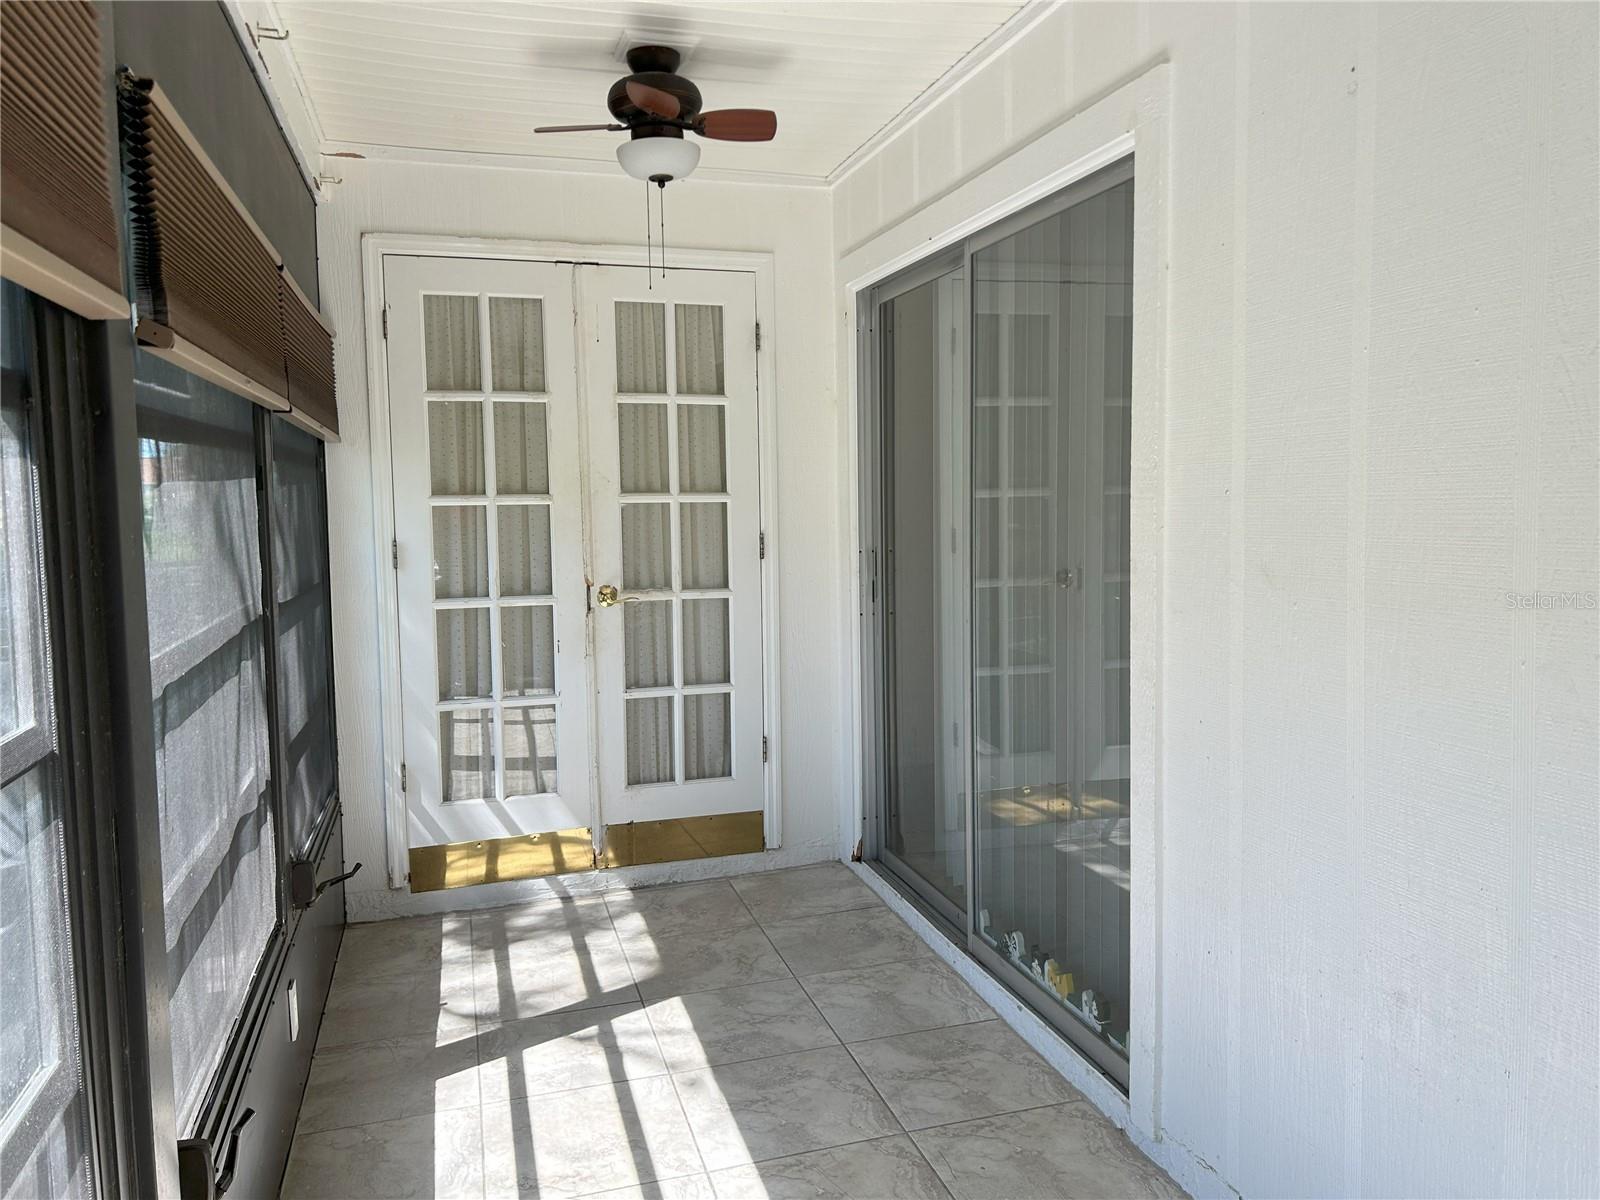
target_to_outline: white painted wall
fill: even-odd
[[[340,333],[336,347],[342,441],[328,450],[328,473],[340,768],[347,860],[368,865],[347,887],[351,917],[358,920],[424,909],[509,901],[550,890],[576,891],[630,881],[695,875],[727,864],[686,864],[414,896],[387,888],[383,814],[377,579],[369,456],[361,239],[366,232],[415,233],[594,244],[644,242],[644,186],[626,177],[341,159],[329,160],[343,180],[318,212],[323,307]],[[783,846],[780,853],[741,860],[743,870],[835,857],[837,841],[841,676],[844,661],[839,614],[831,599],[842,588],[838,507],[841,494],[833,323],[827,307],[832,285],[831,215],[827,192],[817,188],[778,188],[692,181],[672,185],[667,194],[668,261],[674,247],[766,252],[773,256],[777,296],[776,320],[764,319],[764,338],[777,357],[778,520],[767,528],[779,561]]]
[[[1159,960],[1132,984],[1159,1015],[1146,1097],[1131,1119],[1195,1190],[1256,1196],[1600,1195],[1600,692],[1600,616],[1595,609],[1516,609],[1507,594],[1600,592],[1600,404],[1597,400],[1597,7],[1590,5],[1077,5],[1064,6],[839,182],[833,192],[837,311],[846,311],[844,283],[904,246],[905,223],[948,203],[999,161],[1161,61],[1170,62],[1164,451],[1159,545],[1134,548],[1160,563],[1160,644],[1161,703]]]

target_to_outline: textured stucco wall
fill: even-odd
[[[857,267],[874,240],[1159,61],[1170,63],[1166,385],[1161,644],[1133,650],[1162,656],[1160,978],[1132,981],[1160,1003],[1148,1134],[1180,1149],[1192,1186],[1253,1196],[1595,1195],[1600,1192],[1600,887],[1599,615],[1594,608],[1517,608],[1507,595],[1600,592],[1600,466],[1597,462],[1597,13],[1594,5],[1068,5],[1059,9],[834,188],[834,235],[841,257]]]

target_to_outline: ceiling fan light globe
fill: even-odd
[[[629,175],[639,180],[650,181],[664,177],[669,180],[681,180],[688,177],[698,165],[701,149],[698,144],[685,138],[669,137],[643,137],[624,142],[617,147],[617,157],[620,164]]]

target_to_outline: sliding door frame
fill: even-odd
[[[977,778],[973,728],[975,715],[972,546],[973,510],[973,348],[976,332],[974,257],[982,251],[1136,177],[1132,148],[1038,200],[982,227],[858,293],[856,317],[860,580],[864,859],[878,867],[926,915],[943,925],[959,946],[1048,1023],[1121,1090],[1129,1087],[1130,1062],[1094,1036],[1062,1006],[1036,994],[1018,976],[1018,968],[989,945],[979,933],[979,867],[977,851]],[[957,483],[958,543],[965,551],[957,566],[959,591],[965,599],[960,620],[964,687],[960,706],[962,785],[966,803],[964,912],[887,848],[886,807],[891,798],[894,737],[894,701],[888,673],[893,663],[893,631],[887,612],[894,573],[890,570],[893,467],[893,424],[884,413],[893,391],[893,361],[886,349],[892,328],[888,305],[896,298],[958,268],[967,297],[965,333],[957,345],[959,418],[953,428],[964,469]]]
[[[864,858],[884,864],[898,883],[954,936],[963,938],[970,922],[972,867],[970,774],[963,789],[968,820],[963,869],[967,905],[958,906],[889,849],[885,814],[894,786],[893,749],[896,713],[889,674],[893,661],[893,631],[887,611],[894,584],[887,533],[892,517],[894,423],[885,419],[885,398],[893,394],[894,364],[885,350],[893,331],[890,302],[970,265],[960,247],[950,247],[873,287],[858,313],[858,350],[863,395],[873,399],[859,408],[862,467],[861,516],[863,644],[877,649],[863,660],[863,683],[869,717],[862,729],[869,765],[865,773],[869,819],[863,845]],[[971,450],[970,373],[964,342],[958,342],[955,407],[962,416],[957,449],[966,465]],[[961,760],[970,761],[970,678],[961,699]],[[958,544],[970,546],[970,510],[965,505],[958,509]],[[964,622],[963,661],[971,660],[970,622]],[[970,475],[969,470],[957,485],[958,500]],[[965,577],[958,588],[963,596],[969,594]]]

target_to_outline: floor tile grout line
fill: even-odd
[[[919,1133],[928,1133],[987,1120],[994,1120],[1076,1104],[1088,1104],[1093,1111],[1098,1112],[1087,1098],[1080,1095],[1073,1099],[1060,1100],[997,1112],[989,1113],[907,1129],[908,1135],[913,1137]]]
[[[303,1130],[297,1126],[293,1141],[308,1137],[312,1137],[404,1121],[417,1120],[448,1112],[462,1112],[470,1110],[480,1110],[485,1106],[481,1098],[477,1101],[461,1104],[434,1104],[424,1111],[320,1128],[313,1130]]]
[[[701,1173],[709,1177],[711,1169],[701,1144],[694,1122],[691,1118],[676,1077],[669,1072],[667,1076],[686,1128],[690,1134],[690,1138],[701,1166]]]
[[[902,1037],[939,1032],[947,1030],[965,1029],[973,1026],[991,1023],[1000,1019],[996,1014],[991,1016],[970,1021],[963,1021],[904,1030],[893,1033],[874,1035],[870,1037],[850,1040],[841,1039],[841,1043],[846,1046],[860,1046]]]

